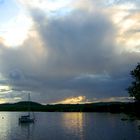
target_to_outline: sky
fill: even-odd
[[[130,71],[135,68],[140,59],[140,1],[138,0],[58,0],[0,0],[0,103],[21,101],[27,99],[27,93],[31,93],[32,100],[45,104],[54,103],[77,103],[103,101],[129,101],[130,99],[126,89],[130,85],[133,80],[130,75]]]

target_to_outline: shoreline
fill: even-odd
[[[132,115],[137,116],[140,118],[140,112],[139,107],[140,109],[140,103],[138,102],[103,102],[96,103],[82,104],[64,104],[46,105],[42,105],[38,103],[34,102],[30,102],[30,111],[37,112],[98,112],[102,113],[106,112],[113,113],[123,113]],[[0,104],[0,111],[17,111],[17,112],[21,111],[21,112],[25,111],[25,112],[29,110],[28,107],[29,102],[27,101],[22,101],[24,102],[12,103]]]

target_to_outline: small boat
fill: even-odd
[[[30,123],[34,122],[34,118],[32,118],[28,115],[24,115],[23,117],[22,115],[19,119],[19,122],[22,123]]]
[[[28,104],[29,102],[28,107],[28,115],[24,115],[20,116],[19,121],[19,123],[33,123],[35,121],[34,114],[31,118],[30,109],[30,92],[28,95]]]

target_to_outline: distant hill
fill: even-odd
[[[42,107],[43,109],[43,105],[39,104],[40,103],[29,101],[31,102],[27,101],[20,101],[22,102],[12,103],[8,103],[0,104],[0,111],[28,111],[29,109],[29,103],[30,105],[30,110],[33,111],[37,111],[35,110],[39,111]]]
[[[23,104],[24,106],[27,105],[28,106],[30,102],[31,107],[32,106],[43,106],[41,104],[36,102],[30,101],[31,102],[27,101],[22,101],[20,102],[14,103],[14,105],[22,106]]]
[[[22,101],[23,102],[12,103],[0,104],[0,111],[28,111],[29,109],[29,103],[30,105],[30,110],[32,111],[36,111],[53,112],[102,112],[119,113],[125,113],[136,114],[140,116],[140,103],[138,102],[131,103],[115,102],[101,102],[97,103],[81,104],[64,104],[46,105],[42,105],[38,103],[34,102]]]

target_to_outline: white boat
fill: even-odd
[[[19,121],[19,123],[32,123],[36,120],[35,119],[34,115],[31,116],[30,111],[30,92],[28,95],[28,115],[24,115],[20,116]]]
[[[33,123],[34,122],[34,118],[32,118],[28,115],[24,115],[23,117],[22,115],[19,119],[19,122],[22,123]]]

